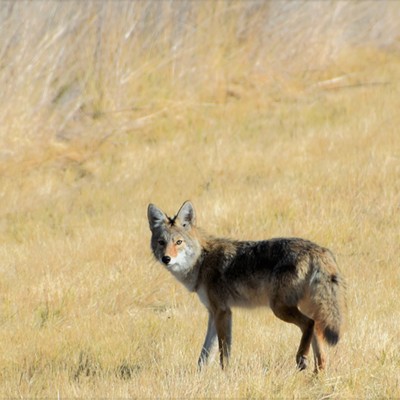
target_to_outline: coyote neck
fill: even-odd
[[[186,269],[175,272],[171,271],[175,278],[185,286],[188,291],[192,292],[196,292],[198,287],[198,283],[200,266],[201,262],[200,263],[198,259],[193,265],[188,265]]]
[[[173,272],[174,277],[179,281],[191,292],[197,292],[199,285],[200,273],[203,264],[205,260],[205,257],[208,252],[209,248],[209,242],[212,238],[204,232],[196,228],[193,233],[194,237],[197,239],[195,249],[191,255],[192,261],[187,264],[184,269],[178,272]]]

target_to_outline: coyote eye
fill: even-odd
[[[158,242],[159,245],[164,246],[166,244],[165,240],[161,239],[159,239]]]
[[[181,245],[183,241],[181,240],[177,240],[176,243],[176,245]]]

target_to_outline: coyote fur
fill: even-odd
[[[179,281],[191,292],[196,292],[209,314],[207,332],[198,361],[199,369],[206,364],[214,344],[218,341],[220,364],[223,369],[227,365],[231,351],[232,333],[232,317],[231,306],[246,307],[269,306],[277,317],[284,321],[298,326],[302,334],[296,357],[297,368],[301,370],[306,369],[309,350],[312,345],[316,372],[325,368],[326,361],[322,341],[324,340],[330,345],[336,345],[339,339],[343,316],[344,283],[331,251],[307,240],[299,238],[276,238],[260,241],[239,241],[209,236],[197,227],[195,211],[191,202],[186,201],[174,217],[169,217],[152,203],[148,207],[148,217],[151,233],[151,246],[154,256]]]

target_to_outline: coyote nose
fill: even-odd
[[[163,256],[162,258],[162,262],[167,265],[168,265],[171,260],[171,257],[167,256]]]

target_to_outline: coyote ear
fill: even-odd
[[[149,203],[147,215],[148,213],[148,219],[150,227],[152,231],[156,228],[161,226],[162,225],[166,222],[166,215],[159,209],[154,205]]]
[[[187,229],[191,228],[190,227],[195,225],[196,219],[195,211],[191,202],[190,201],[186,201],[181,207],[179,211],[178,210],[177,218],[182,226]]]

